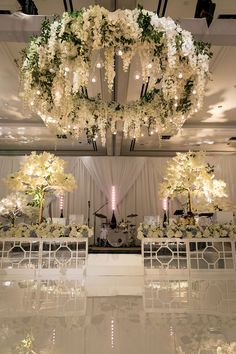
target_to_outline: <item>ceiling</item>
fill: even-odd
[[[236,14],[236,0],[214,0],[216,7],[213,20],[209,28],[205,19],[194,19],[197,0],[147,0],[143,1],[121,0],[82,1],[78,0],[34,0],[39,16],[24,15],[19,12],[20,8],[17,0],[0,0],[0,10],[10,10],[12,15],[0,15],[0,154],[23,154],[35,150],[41,151],[46,150],[53,151],[61,155],[95,155],[156,156],[172,155],[177,151],[197,150],[201,149],[213,154],[236,154],[236,148],[236,19],[217,19],[220,14]],[[103,147],[99,139],[95,142],[88,142],[85,134],[79,141],[68,138],[57,137],[54,132],[48,130],[40,118],[25,108],[22,103],[19,96],[19,87],[18,68],[16,63],[20,50],[25,47],[26,39],[33,33],[40,33],[40,24],[45,15],[60,14],[72,5],[74,10],[94,3],[98,3],[111,10],[118,8],[133,8],[139,3],[149,10],[156,11],[159,5],[161,13],[178,20],[183,28],[190,30],[196,38],[212,43],[213,56],[210,66],[212,78],[208,85],[203,108],[186,122],[180,132],[166,140],[159,140],[157,134],[149,136],[147,132],[139,139],[125,139],[121,130],[115,135],[107,132],[107,144]],[[136,63],[134,62],[127,73],[123,73],[118,62],[119,84],[117,88],[116,97],[118,101],[124,102],[132,99],[140,94],[142,83],[134,78]],[[107,95],[106,88],[96,72],[97,78],[96,83],[89,85],[88,90],[92,95],[98,92]],[[166,8],[164,13],[164,4]]]

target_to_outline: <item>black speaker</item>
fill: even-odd
[[[216,6],[217,5],[210,0],[198,0],[197,3],[195,13],[195,18],[206,18],[206,20],[209,27],[213,19]]]
[[[26,14],[31,15],[38,15],[38,10],[33,0],[18,0],[18,3],[21,5],[22,9],[21,11]]]

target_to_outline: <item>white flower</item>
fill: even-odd
[[[175,232],[174,234],[173,230],[168,230],[167,233],[167,237],[171,238],[174,237],[175,237]]]
[[[209,229],[205,229],[203,233],[203,237],[207,237],[206,238],[210,237],[211,234],[210,233]]]
[[[182,232],[179,230],[174,234],[176,235],[174,236],[178,238],[183,236]]]

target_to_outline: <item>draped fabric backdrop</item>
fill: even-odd
[[[86,222],[88,217],[88,200],[91,204],[90,223],[93,226],[93,212],[98,209],[107,202],[109,203],[99,211],[110,219],[111,217],[111,186],[115,184],[116,190],[116,196],[117,208],[116,212],[117,220],[125,219],[131,213],[138,214],[137,218],[131,221],[137,224],[142,221],[145,215],[163,215],[162,206],[162,202],[159,198],[158,192],[159,184],[162,180],[166,165],[166,162],[171,158],[147,157],[70,157],[63,157],[67,162],[67,167],[66,171],[74,175],[77,182],[77,188],[74,192],[65,194],[64,209],[64,214],[67,218],[70,214],[83,214]],[[236,205],[236,186],[235,182],[236,170],[236,156],[215,156],[206,158],[208,162],[215,166],[215,176],[224,180],[227,184],[227,192],[232,202]],[[9,193],[2,179],[11,173],[18,170],[23,157],[19,157],[0,156],[0,178],[1,182],[0,193],[0,198],[4,197]],[[60,217],[59,203],[56,197],[52,202],[53,217]],[[171,202],[170,208],[171,212],[178,208],[178,201]]]

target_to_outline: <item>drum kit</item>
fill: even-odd
[[[128,220],[124,221],[123,219],[120,223],[118,223],[116,228],[114,229],[111,228],[106,216],[102,214],[96,214],[97,217],[102,219],[106,219],[106,222],[103,222],[101,227],[100,236],[98,239],[98,245],[103,246],[107,246],[109,245],[113,247],[130,247],[134,245],[135,245],[136,233],[136,226],[133,221],[129,220],[138,216],[137,214],[130,214],[126,216]]]

